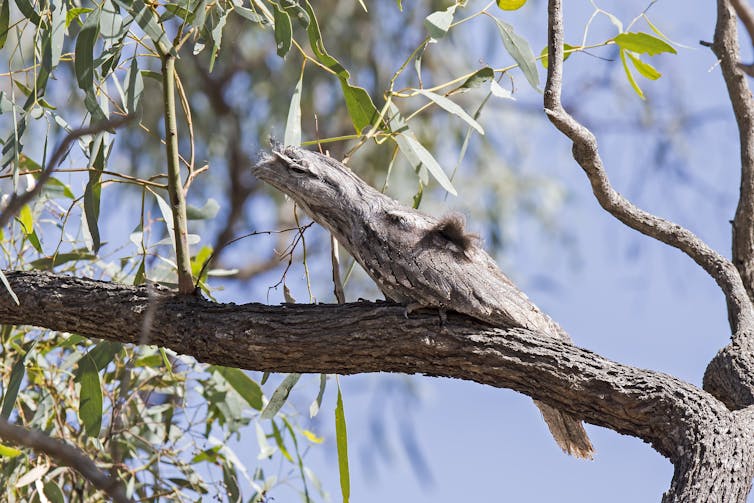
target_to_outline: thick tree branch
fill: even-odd
[[[179,296],[161,287],[137,287],[37,272],[9,272],[5,273],[20,302],[20,307],[7,295],[0,296],[0,323],[31,325],[126,343],[143,343],[143,319],[149,311],[152,318],[148,343],[163,346],[205,362],[261,371],[329,373],[402,372],[461,378],[497,387],[511,388],[554,407],[561,408],[591,423],[641,438],[672,459],[680,457],[704,421],[731,417],[724,405],[702,390],[668,375],[619,364],[544,334],[522,329],[492,328],[468,317],[451,313],[443,323],[435,312],[405,314],[405,307],[388,302],[364,302],[335,305],[284,305],[280,306],[217,304],[193,296]]]
[[[563,43],[562,5],[560,0],[549,0],[548,49],[549,63],[544,98],[545,111],[552,123],[573,142],[573,155],[588,177],[594,194],[600,204],[606,211],[631,228],[680,250],[689,256],[715,280],[725,295],[728,305],[729,319],[733,332],[750,331],[754,325],[754,311],[741,277],[733,264],[710,247],[688,229],[640,209],[621,195],[612,187],[603,166],[595,136],[564,109],[561,102]]]
[[[9,443],[26,447],[45,454],[61,465],[73,468],[98,489],[108,495],[111,500],[120,503],[127,503],[132,501],[126,494],[123,484],[118,480],[101,471],[91,459],[78,449],[62,441],[51,437],[38,430],[27,429],[13,424],[4,419],[0,418],[0,438]]]
[[[741,170],[741,179],[739,200],[733,224],[733,262],[739,270],[750,298],[754,300],[754,104],[747,80],[740,66],[740,57],[736,17],[730,4],[734,5],[748,30],[754,29],[754,14],[749,6],[739,0],[733,1],[719,0],[713,50],[720,62],[720,69],[726,84],[732,107],[739,131]]]

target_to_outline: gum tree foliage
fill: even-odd
[[[136,286],[157,284],[178,289],[178,295],[216,297],[219,283],[262,278],[265,286],[279,286],[288,302],[295,302],[285,280],[290,266],[305,271],[309,296],[331,276],[329,249],[320,245],[307,253],[305,216],[279,195],[264,191],[248,170],[270,134],[286,144],[303,144],[367,166],[359,175],[417,207],[441,205],[447,194],[481,193],[487,203],[478,209],[492,248],[505,244],[498,223],[511,208],[498,201],[525,201],[533,193],[559,194],[549,181],[514,173],[496,156],[495,134],[481,125],[481,114],[507,110],[519,120],[542,112],[541,103],[516,99],[526,85],[541,93],[549,57],[614,57],[624,87],[638,104],[659,74],[654,56],[676,54],[676,47],[651,20],[649,6],[624,20],[596,5],[580,40],[559,41],[559,50],[533,47],[518,29],[526,2],[501,0],[487,4],[424,4],[243,0],[151,2],[140,0],[66,1],[1,0],[0,11],[3,81],[0,93],[3,201],[2,219],[3,297],[17,301],[12,270],[48,271]],[[261,389],[269,374],[248,374],[226,362],[205,363],[152,344],[151,327],[160,311],[147,301],[136,340],[53,329],[54,323],[2,321],[1,478],[11,501],[62,501],[66,493],[86,502],[101,499],[103,490],[117,500],[222,498],[232,501],[264,501],[280,484],[295,485],[305,502],[323,498],[316,476],[306,465],[304,453],[322,442],[293,408],[281,409],[301,376],[287,364],[273,370],[291,370],[268,397]],[[226,442],[241,431],[255,431],[261,459],[276,459],[287,468],[272,473],[264,466],[244,466]],[[334,423],[343,500],[349,498],[346,417],[339,387]],[[261,252],[252,258],[234,251],[233,237],[250,232],[281,252]],[[323,373],[307,414],[316,415],[329,378]],[[471,34],[481,23],[490,28],[484,54]],[[453,183],[463,172],[486,181],[480,186]],[[331,262],[347,281],[353,261]],[[40,438],[11,429],[10,422],[41,434]],[[79,458],[44,438],[62,439]],[[531,211],[544,222],[553,216],[537,207]],[[265,214],[249,201],[259,201],[275,209]],[[610,28],[596,35],[589,31],[599,21]],[[158,298],[163,290],[144,286]],[[490,157],[500,172],[490,173]]]

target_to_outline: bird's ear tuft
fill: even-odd
[[[442,217],[432,229],[428,232],[428,236],[433,234],[451,244],[466,256],[478,245],[480,239],[477,234],[465,232],[465,217],[459,213],[449,213]]]

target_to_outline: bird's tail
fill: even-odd
[[[594,451],[593,447],[581,421],[568,414],[543,403],[535,400],[535,403],[540,410],[545,421],[549,429],[555,440],[564,452],[579,458],[588,459],[592,459]]]

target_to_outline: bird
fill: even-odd
[[[465,218],[456,212],[437,218],[407,206],[378,191],[362,180],[348,167],[329,156],[292,146],[273,146],[272,154],[264,154],[252,171],[256,176],[289,196],[314,220],[331,232],[376,283],[387,299],[407,306],[407,311],[419,308],[438,308],[440,312],[453,311],[467,315],[492,326],[517,327],[539,332],[568,343],[573,343],[567,333],[553,320],[538,308],[499,268],[492,257],[484,250],[478,236],[465,230]],[[592,459],[594,449],[581,421],[567,413],[535,400],[555,440],[563,451],[578,458]]]

